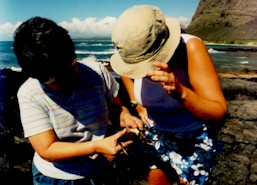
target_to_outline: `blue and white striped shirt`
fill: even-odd
[[[30,78],[21,86],[18,92],[18,97],[21,115],[21,119],[25,137],[29,137],[49,130],[53,129],[60,141],[81,142],[104,138],[107,129],[108,119],[108,109],[106,101],[106,98],[111,98],[117,96],[119,87],[119,85],[104,66],[94,61],[84,64],[78,62],[79,76],[79,82],[73,93],[70,97],[53,90],[41,83],[36,79]],[[82,159],[66,162],[65,161],[52,163],[44,160],[36,153],[34,157],[34,162],[39,171],[45,175],[55,178],[68,179],[79,179],[97,172],[102,164],[97,160],[90,159],[89,156]]]

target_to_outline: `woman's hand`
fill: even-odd
[[[168,66],[168,64],[159,62],[154,62],[153,65],[154,66],[160,69],[161,70],[155,71],[151,71],[147,73],[147,76],[151,78],[151,80],[159,82],[163,85],[164,89],[170,94],[174,91],[181,92],[181,84],[176,78],[174,74],[174,73],[171,72]]]
[[[176,97],[180,98],[180,99],[183,104],[184,108],[191,112],[197,117],[206,120],[218,120],[222,119],[226,115],[227,109],[226,100],[223,94],[219,79],[213,62],[204,43],[200,39],[196,38],[191,38],[186,44],[187,53],[186,51],[185,55],[187,55],[188,61],[188,76],[190,87],[185,86],[181,84],[174,74],[169,69],[167,64],[158,62],[154,62],[154,66],[160,69],[159,71],[151,71],[146,75],[154,81],[160,82],[166,90],[170,93],[176,91]]]
[[[137,110],[138,114],[143,122],[145,124],[149,124],[149,120],[146,108],[138,104],[136,107],[136,112]]]
[[[115,155],[121,152],[122,152],[123,148],[124,148],[131,144],[133,142],[131,141],[121,142],[117,141],[126,133],[126,129],[122,129],[124,130],[120,131],[113,135],[105,138],[101,140],[95,141],[95,149],[96,153],[100,153],[104,156],[110,161],[112,161],[115,157]]]
[[[120,115],[120,125],[121,127],[130,128],[142,128],[143,126],[143,121],[134,116],[131,115],[129,111],[126,107],[122,106],[122,111]]]

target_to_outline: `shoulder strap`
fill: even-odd
[[[185,43],[183,38],[182,37],[180,43],[170,61],[168,64],[172,71],[178,76],[180,81],[186,85],[189,85],[188,67],[188,61],[187,52],[186,43]]]

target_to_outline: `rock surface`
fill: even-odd
[[[229,79],[223,78],[221,82],[225,96],[228,101],[228,106],[229,108],[227,117],[225,122],[216,138],[223,142],[223,150],[221,154],[217,156],[216,160],[217,164],[212,175],[212,184],[231,184],[250,185],[257,184],[257,152],[256,148],[257,144],[257,88],[256,79]]]
[[[252,185],[257,184],[257,113],[257,78],[246,79],[232,78],[222,78],[220,79],[225,96],[228,101],[229,109],[228,114],[224,121],[220,123],[220,129],[217,136],[218,140],[222,141],[223,147],[222,153],[217,155],[216,162],[217,164],[213,171],[211,180],[209,184],[216,185]],[[0,71],[0,120],[0,144],[1,148],[0,153],[0,175],[1,183],[11,184],[20,183],[28,185],[32,184],[31,179],[31,161],[33,154],[33,149],[25,138],[24,140],[20,121],[16,93],[19,86],[25,79],[22,77],[20,72],[15,72],[8,69]],[[120,178],[121,185],[132,184],[147,184],[143,173],[135,171],[127,168],[125,173],[119,172],[124,177]],[[137,161],[135,161],[134,168]]]
[[[200,0],[200,2],[190,24],[187,28],[186,31],[199,37],[205,40],[211,41],[228,40],[239,40],[243,39],[252,40],[257,40],[257,1],[255,0]]]

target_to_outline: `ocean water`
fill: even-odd
[[[206,45],[211,56],[217,69],[223,71],[230,71],[253,70],[257,70],[257,52],[248,51],[246,50],[253,49],[257,49],[257,47],[252,46],[242,46],[226,45],[214,44],[210,45]],[[103,63],[107,65],[110,58],[112,54],[116,51],[113,45],[110,40],[74,40],[75,45],[77,58],[80,60],[86,60],[91,58],[95,58]],[[0,42],[0,69],[7,68],[20,68],[16,58],[13,51],[13,41],[6,41],[4,42]],[[231,49],[235,49],[238,51],[231,51]]]

